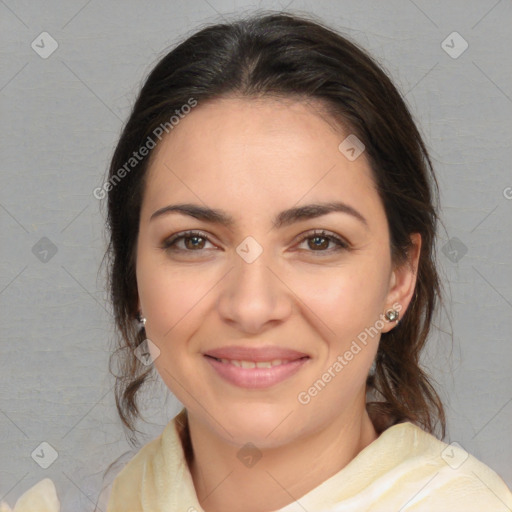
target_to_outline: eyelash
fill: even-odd
[[[311,250],[306,252],[325,254],[330,254],[334,252],[338,252],[344,250],[348,250],[350,247],[348,243],[339,237],[323,230],[315,230],[306,234],[297,242],[300,244],[307,240],[317,238],[324,238],[334,243],[337,247],[333,249],[322,250],[318,251]],[[179,240],[197,237],[212,243],[206,235],[199,231],[186,231],[172,236],[164,241],[161,248],[167,251],[196,252],[200,252],[204,249],[197,250],[179,249],[173,247]]]

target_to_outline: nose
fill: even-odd
[[[221,284],[221,290],[218,302],[218,311],[223,320],[231,324],[241,331],[252,334],[260,333],[270,326],[274,326],[286,320],[292,311],[293,295],[272,264],[271,258],[264,250],[254,261],[235,254],[234,259],[234,268],[226,275]]]

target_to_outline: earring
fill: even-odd
[[[397,310],[393,309],[390,309],[386,311],[385,316],[386,320],[390,321],[388,322],[396,321],[397,325],[399,321],[399,313]]]
[[[146,320],[146,318],[142,316],[142,314],[143,313],[139,312],[137,314],[137,319],[141,325],[141,328],[145,328]]]

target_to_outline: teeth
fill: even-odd
[[[238,367],[247,368],[269,368],[281,365],[290,362],[289,360],[285,360],[277,359],[270,361],[265,361],[259,362],[239,360],[231,360],[223,358],[219,360],[223,363],[229,363]]]

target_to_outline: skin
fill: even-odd
[[[165,384],[187,408],[194,455],[190,468],[198,498],[205,512],[235,511],[262,512],[282,507],[310,491],[345,466],[378,436],[365,409],[365,380],[377,351],[380,334],[369,339],[367,345],[305,406],[296,399],[326,372],[366,327],[373,326],[393,304],[400,304],[402,317],[413,295],[421,238],[413,233],[408,263],[397,268],[391,261],[387,220],[364,153],[351,163],[337,148],[347,135],[324,114],[319,103],[277,99],[226,98],[198,105],[158,146],[150,164],[141,210],[136,269],[140,309],[146,318],[146,335],[161,351],[154,363]],[[311,356],[301,370],[283,382],[266,389],[242,389],[222,380],[202,355],[206,350],[234,344],[252,346],[276,345],[296,349]],[[367,225],[350,214],[337,212],[274,229],[272,218],[287,208],[328,201],[343,201],[365,217]],[[172,212],[149,219],[156,210],[176,203],[190,203],[225,210],[236,222],[231,228]],[[264,250],[256,260],[248,264],[235,250],[248,235],[254,238]],[[262,459],[248,468],[237,457],[238,450],[249,441],[255,445]],[[163,248],[165,239],[187,230],[199,230],[209,239],[179,240],[173,250]],[[315,241],[312,230],[325,230],[349,242],[349,248],[336,251],[337,245],[321,237]],[[394,328],[395,322],[384,322],[382,333]]]

